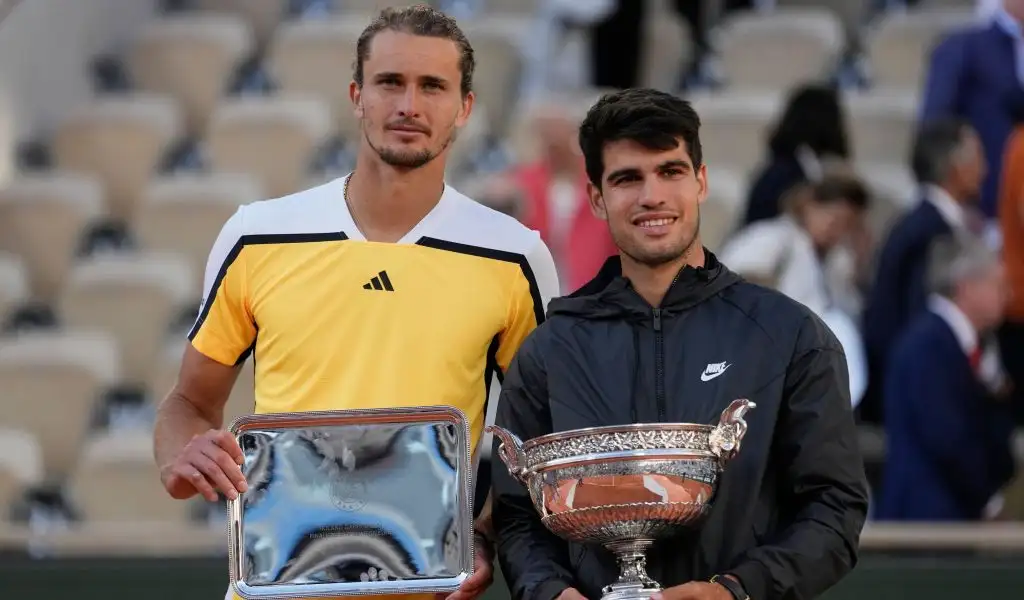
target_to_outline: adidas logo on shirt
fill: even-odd
[[[369,290],[386,291],[392,292],[395,291],[391,282],[386,272],[382,270],[367,283],[363,285],[363,289]]]

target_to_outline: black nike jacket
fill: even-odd
[[[528,337],[505,375],[496,422],[524,439],[577,428],[643,422],[692,422],[716,424],[721,413],[733,399],[748,398],[758,405],[745,415],[749,427],[738,456],[726,465],[711,512],[701,528],[653,546],[648,553],[647,572],[665,588],[727,572],[739,578],[752,600],[803,600],[817,597],[854,568],[868,505],[868,492],[850,404],[846,358],[833,333],[807,308],[774,291],[746,282],[706,251],[705,268],[685,267],[677,276],[659,309],[650,307],[623,278],[618,258],[609,259],[596,278],[572,295],[550,301],[547,320]],[[566,543],[545,529],[523,486],[511,478],[499,457],[496,436],[492,462],[494,522],[499,562],[514,600],[551,600],[570,585],[593,600],[619,575],[615,557],[601,546]]]

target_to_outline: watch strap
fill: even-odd
[[[718,575],[714,575],[710,580],[711,583],[715,583],[720,585],[730,592],[735,600],[750,600],[750,598],[741,584],[737,581],[728,577]]]

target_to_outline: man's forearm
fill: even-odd
[[[479,515],[474,522],[474,530],[482,535],[489,541],[493,543],[495,536],[492,517],[493,502],[491,493],[489,493]]]
[[[528,498],[508,495],[495,500],[494,525],[498,540],[497,549],[500,564],[514,600],[553,600],[562,590],[573,586],[574,578],[568,563],[568,550],[566,542],[552,533],[544,526]]]
[[[162,469],[177,457],[194,436],[204,433],[210,429],[219,427],[221,423],[216,423],[208,416],[203,415],[193,404],[176,391],[172,391],[159,406],[154,426],[154,455],[157,466]]]
[[[808,504],[791,524],[779,532],[778,536],[748,551],[735,566],[725,571],[739,579],[751,598],[769,600],[785,598],[804,599],[815,598],[840,580],[853,569],[858,559],[859,535],[867,505],[861,506],[857,498],[849,498],[837,493],[824,493],[819,501]],[[849,511],[837,511],[834,507],[847,506],[854,503]]]

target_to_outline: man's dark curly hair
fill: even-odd
[[[464,98],[472,89],[473,78],[475,67],[475,55],[471,44],[455,19],[426,4],[419,4],[401,8],[386,8],[361,33],[357,41],[357,48],[353,79],[361,88],[364,81],[363,65],[369,55],[371,42],[376,35],[383,31],[391,31],[426,37],[433,37],[447,39],[455,43],[460,53],[461,91]]]
[[[579,134],[579,144],[584,157],[587,175],[592,184],[600,189],[604,170],[603,150],[607,143],[622,140],[630,140],[654,151],[666,151],[677,147],[683,140],[696,170],[702,163],[702,150],[699,136],[700,118],[689,102],[671,94],[647,88],[632,88],[603,95],[589,110],[580,127]]]

